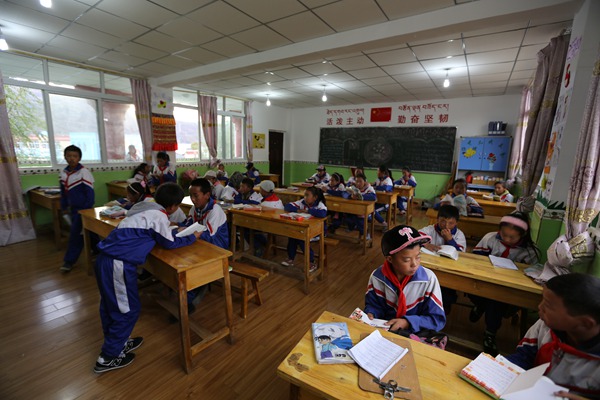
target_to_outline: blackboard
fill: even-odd
[[[400,169],[406,165],[414,171],[420,171],[450,173],[452,169],[453,156],[457,128],[453,127],[362,127],[358,128],[321,128],[320,133],[319,163],[323,164],[353,166],[374,167],[384,164],[390,169]]]

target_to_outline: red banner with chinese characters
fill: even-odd
[[[370,121],[373,122],[390,122],[391,120],[392,107],[381,107],[379,108],[372,108],[371,111]]]

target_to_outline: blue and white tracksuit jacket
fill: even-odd
[[[61,210],[70,210],[71,226],[68,246],[64,258],[64,263],[74,264],[77,260],[83,248],[84,241],[82,234],[82,220],[78,211],[94,207],[95,198],[94,187],[93,188],[94,179],[90,171],[79,163],[72,172],[68,166],[60,172]],[[97,235],[93,234],[91,236],[94,246],[98,239]]]
[[[327,183],[329,182],[331,178],[329,174],[326,172],[324,176],[320,177],[318,172],[317,172],[311,176],[308,180],[310,180],[314,182],[315,183]]]
[[[374,187],[375,191],[391,192],[393,189],[393,182],[391,178],[386,176],[385,178],[381,179],[378,178],[375,182]],[[375,206],[375,213],[374,211],[375,218],[379,223],[383,223],[384,221],[383,217],[380,214],[380,212],[384,211],[388,208],[388,204],[383,204],[377,203]]]
[[[346,190],[345,184],[340,183],[336,186],[332,187],[330,182],[327,189],[327,194],[333,196],[345,198],[349,198],[350,194]],[[344,217],[342,213],[336,212],[328,212],[331,216],[331,228],[334,230],[341,226]]]
[[[302,199],[295,202],[292,202],[285,205],[284,209],[289,212],[303,212],[308,213],[317,218],[325,218],[327,215],[327,209],[326,205],[319,201],[317,201],[311,206],[307,205],[304,199]],[[298,246],[301,246],[305,252],[306,250],[304,241],[298,239],[290,238],[288,242],[287,250],[289,259],[294,261]],[[314,252],[310,248],[310,262],[314,262]]]
[[[404,288],[403,292],[406,300],[407,311],[404,317],[410,324],[409,330],[414,333],[426,329],[437,331],[444,329],[446,318],[443,307],[440,287],[436,276],[432,271],[424,267],[420,266]],[[389,320],[396,318],[399,289],[383,275],[381,265],[370,276],[366,294],[364,312],[373,314],[374,318]]]
[[[95,273],[101,296],[100,309],[100,314],[104,335],[104,343],[102,347],[102,354],[107,357],[114,357],[119,356],[137,321],[140,311],[140,303],[137,284],[137,266],[145,262],[149,254],[157,243],[165,248],[170,249],[181,247],[194,243],[196,239],[194,235],[177,238],[170,227],[167,215],[163,207],[154,202],[141,202],[134,205],[129,211],[126,218],[102,241],[98,245],[100,253],[96,260]]]
[[[152,184],[156,186],[166,182],[177,182],[176,167],[168,162],[167,162],[164,167],[155,166],[153,171]]]
[[[411,186],[416,188],[417,184],[416,180],[412,174],[411,173],[407,179],[403,176],[398,180],[394,182],[394,185],[407,186]],[[398,209],[401,211],[405,211],[406,209],[408,199],[405,197],[400,197],[398,200]],[[416,190],[414,193],[416,194]]]
[[[363,230],[364,226],[364,216],[361,215],[347,214],[346,219],[349,228],[352,230],[356,228],[360,235],[364,234]],[[371,185],[367,183],[360,191],[364,201],[376,201],[377,198],[375,190]]]
[[[260,177],[259,176],[259,171],[256,169],[252,169],[254,170],[248,170],[245,174],[245,176],[253,180],[253,181],[255,185],[260,183],[261,181]]]
[[[251,191],[245,194],[239,193],[237,193],[234,197],[234,204],[252,204],[257,205],[261,203],[263,199],[261,194],[253,191],[252,189]]]
[[[448,245],[455,247],[459,251],[465,252],[466,248],[466,239],[464,233],[457,227],[455,227],[450,231],[452,235],[452,239],[449,241],[445,241],[441,234],[441,230],[438,224],[427,226],[419,230],[420,233],[431,236],[432,239],[430,243],[437,246]]]
[[[479,204],[473,197],[466,195],[464,195],[465,197],[467,207],[468,205],[471,209],[470,213],[479,213],[483,215],[484,212],[483,209]],[[442,202],[449,201],[450,199],[454,199],[457,195],[453,193],[447,195],[439,202],[434,205],[434,210],[438,210],[441,205]]]
[[[568,388],[570,392],[589,398],[600,399],[600,337],[598,336],[584,344],[574,347],[565,343],[566,333],[552,330],[540,319],[529,329],[517,347],[517,352],[506,357],[510,361],[518,365],[526,370],[545,363],[550,362],[550,367],[544,374],[558,385]]]
[[[202,225],[206,226],[207,230],[201,233],[200,239],[224,249],[229,249],[230,241],[229,232],[226,215],[220,206],[216,204],[214,199],[210,198],[203,210],[196,207],[191,208],[188,217],[181,226],[189,226],[198,221]]]

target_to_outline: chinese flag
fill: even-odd
[[[373,122],[390,122],[391,120],[391,116],[392,108],[390,107],[383,107],[379,108],[372,108],[371,111],[370,121]]]

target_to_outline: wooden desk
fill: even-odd
[[[286,204],[297,201],[303,198],[304,196],[305,189],[303,188],[296,191],[288,189],[276,189],[274,192],[280,199],[283,203],[284,204]]]
[[[279,187],[280,185],[280,175],[276,174],[259,174],[259,177],[261,181],[265,180],[269,180],[273,182],[275,185],[275,187]]]
[[[117,181],[113,182],[107,182],[106,184],[109,196],[109,198],[113,200],[116,199],[123,198],[127,197],[127,189],[128,183],[126,182]]]
[[[204,349],[223,337],[227,337],[229,342],[233,343],[233,319],[228,257],[232,255],[230,251],[222,249],[204,241],[199,240],[189,246],[168,250],[158,246],[153,249],[144,267],[163,283],[178,293],[179,303],[179,308],[169,302],[158,299],[159,304],[178,317],[180,322],[181,340],[184,368],[187,374],[193,370],[192,358]],[[188,315],[187,292],[201,286],[223,278],[224,295],[227,325],[214,333],[202,328],[195,321],[190,321]],[[104,238],[119,224],[121,220],[102,217],[98,214],[107,207],[99,207],[80,211],[83,223],[85,248],[84,253],[84,258],[88,266],[88,272],[91,272],[91,250],[88,232],[94,232]],[[201,341],[192,345],[190,329],[200,337]]]
[[[236,239],[237,227],[246,228],[250,229],[301,240],[305,242],[307,248],[304,252],[304,290],[308,295],[309,289],[308,284],[318,277],[325,277],[324,264],[325,255],[324,236],[324,218],[311,218],[301,221],[297,221],[280,218],[280,214],[287,213],[283,210],[265,208],[261,211],[248,211],[233,208],[228,211],[231,216],[232,227],[231,232],[231,246],[233,253],[233,261],[242,256],[239,252],[236,255]],[[314,272],[310,274],[310,239],[319,236],[320,234],[319,247],[319,262],[318,269]],[[260,262],[265,260],[249,254],[244,254],[244,257]],[[254,235],[250,235],[251,243]],[[265,255],[269,253],[268,248]],[[250,251],[254,250],[250,247]]]
[[[307,187],[311,187],[315,185],[313,183],[303,182],[295,182],[290,185],[298,188],[302,188],[306,189]]]
[[[31,218],[35,229],[36,227],[36,213],[38,206],[51,210],[55,244],[57,249],[61,250],[61,210],[60,203],[61,195],[57,194],[53,195],[47,194],[42,190],[31,190],[28,192],[29,198]]]
[[[403,197],[407,198],[406,221],[406,225],[410,224],[412,217],[412,201],[415,192],[415,188],[411,186],[407,185],[400,186],[394,185],[394,191],[399,197]]]
[[[484,215],[495,216],[503,216],[507,215],[516,210],[516,203],[512,203],[502,202],[490,200],[481,199],[477,199],[478,204],[482,207],[484,211]]]
[[[482,218],[460,216],[458,223],[458,227],[467,237],[482,238],[486,233],[498,231],[501,218],[500,216],[489,216],[487,215]],[[435,224],[437,221],[437,215],[438,211],[430,207],[425,214],[429,219],[429,224]]]
[[[396,210],[398,194],[397,192],[392,192],[376,191],[377,199],[377,203],[384,204],[388,206],[387,213],[386,211],[387,217],[387,223],[389,229],[394,226],[396,222]],[[392,226],[392,218],[394,224]],[[407,212],[407,216],[409,215]]]
[[[421,253],[421,264],[434,271],[439,281],[441,286],[499,301],[517,306],[536,310],[542,298],[542,287],[534,282],[531,278],[524,275],[523,271],[528,265],[517,263],[519,271],[510,270],[494,267],[487,257],[474,254],[461,252],[457,261],[444,257],[438,257]]]
[[[382,400],[384,395],[361,390],[358,385],[358,366],[354,364],[341,364],[321,365],[316,362],[311,329],[308,331],[277,368],[277,375],[291,384],[290,399],[350,399],[369,399]],[[455,354],[415,341],[409,341],[413,352],[423,399],[467,399],[471,400],[488,399],[485,394],[460,378],[458,374],[471,360]],[[361,334],[371,332],[376,329],[365,324],[325,311],[318,317],[317,322],[346,322],[353,344],[358,343]],[[293,353],[299,357],[297,363],[307,367],[300,371],[296,369],[297,364],[289,361]],[[382,336],[397,337],[399,336],[380,329]],[[402,394],[398,393],[395,398],[401,398]]]
[[[375,201],[364,201],[349,199],[345,199],[341,197],[331,196],[327,196],[327,210],[331,211],[359,215],[364,217],[363,226],[363,232],[362,239],[359,238],[359,243],[362,242],[363,246],[363,255],[366,254],[367,243],[368,241],[372,247],[372,240],[374,233],[374,220]],[[369,216],[372,216],[372,220],[370,226],[370,234],[371,240],[367,241],[367,229],[369,228],[368,221]],[[330,234],[329,236],[344,240],[350,239],[346,236]]]
[[[492,192],[473,191],[467,190],[466,195],[473,197],[473,198],[479,202],[479,200],[483,198],[483,195],[488,195]],[[453,192],[451,188],[448,192],[450,194],[454,193]]]

